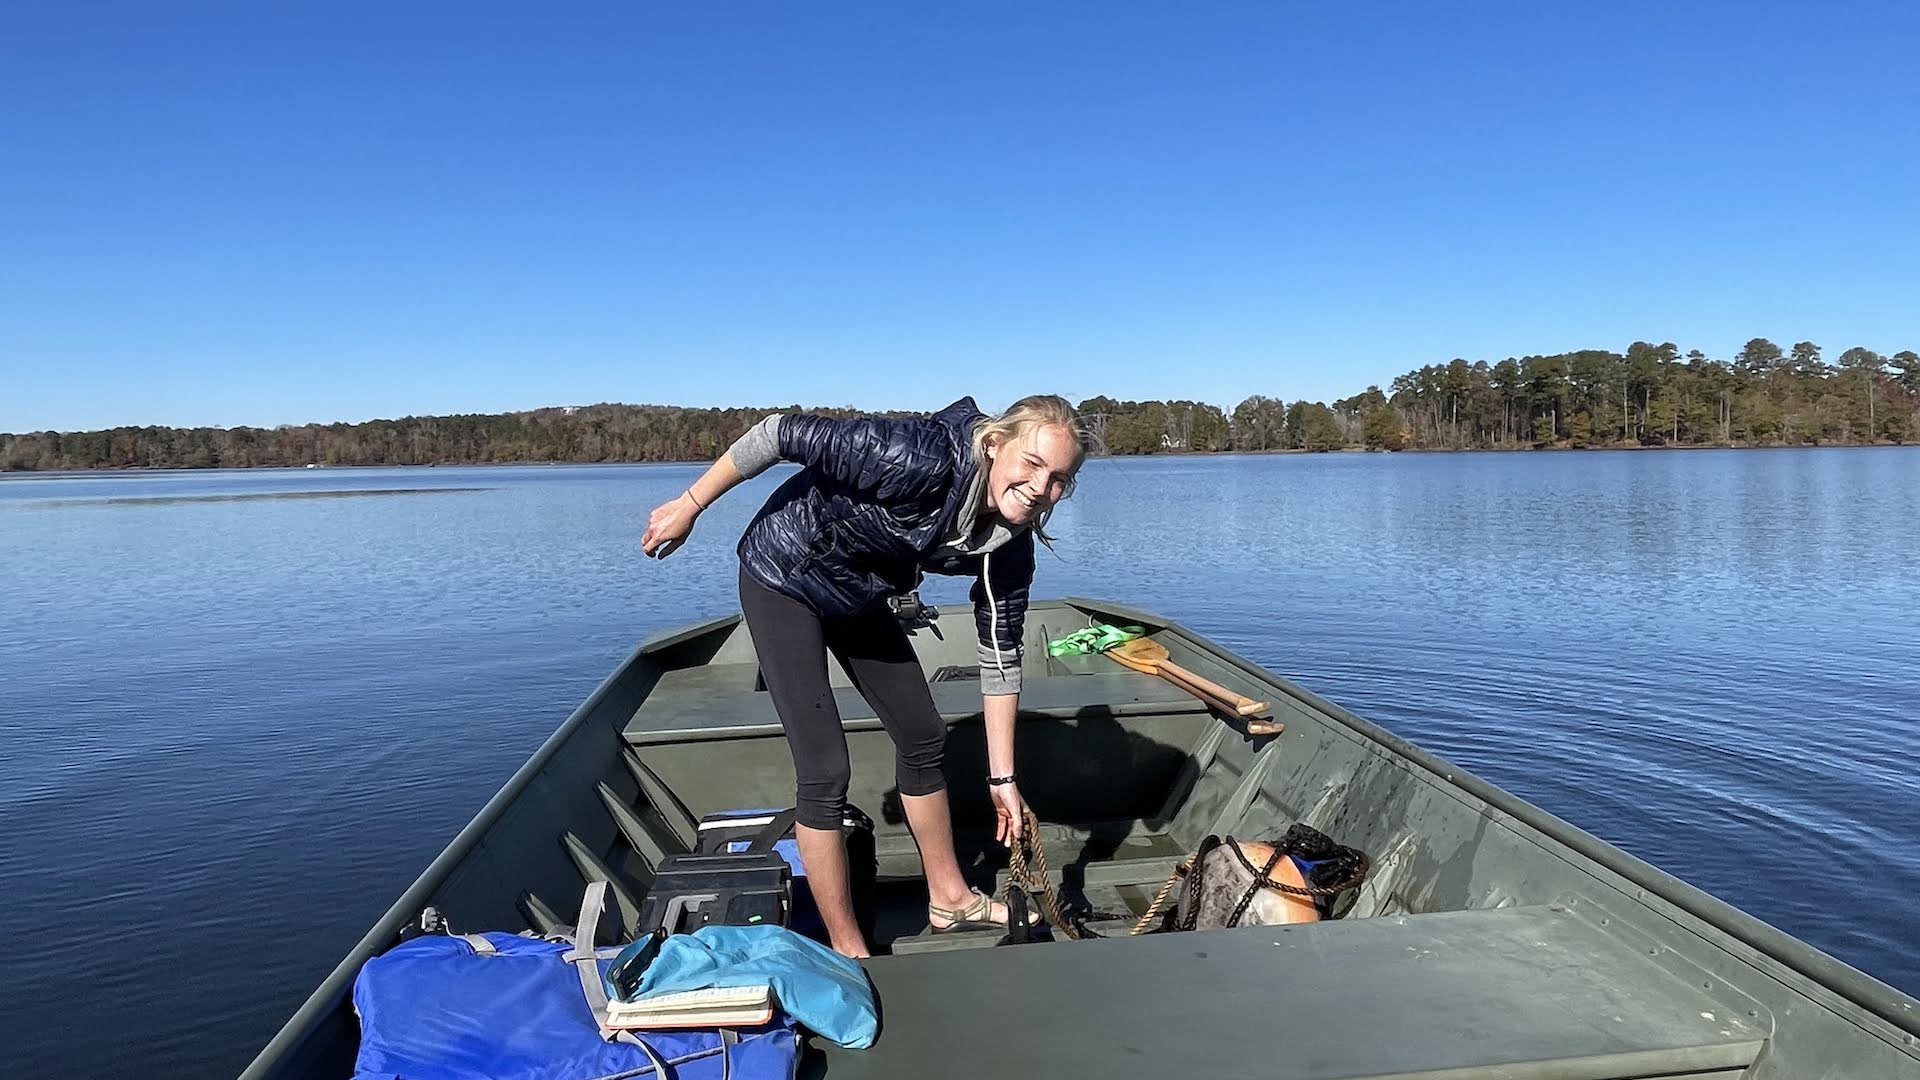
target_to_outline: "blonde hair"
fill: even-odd
[[[1041,427],[1061,427],[1075,441],[1080,461],[1103,450],[1101,441],[1073,406],[1060,396],[1047,394],[1027,396],[1015,402],[999,415],[979,421],[972,430],[971,445],[975,463],[983,470],[990,467],[986,452],[988,444],[1003,445],[1027,438]],[[1044,529],[1057,501],[1035,516],[1032,527],[1037,538],[1050,544],[1053,539]],[[1075,479],[1069,478],[1062,500],[1070,496],[1075,488]]]

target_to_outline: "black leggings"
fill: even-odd
[[[901,795],[918,796],[943,791],[946,782],[942,766],[946,728],[932,699],[924,671],[897,616],[882,602],[853,617],[821,617],[800,601],[765,588],[741,568],[739,582],[742,610],[758,655],[761,672],[789,741],[797,778],[796,817],[800,823],[818,829],[840,829],[851,772],[841,719],[828,678],[827,653],[830,649],[875,712],[896,746],[896,784]]]

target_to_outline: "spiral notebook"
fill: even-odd
[[[649,996],[639,1001],[609,1001],[607,1027],[611,1029],[655,1029],[711,1027],[746,1027],[767,1023],[773,1018],[774,1000],[770,985],[712,988]]]

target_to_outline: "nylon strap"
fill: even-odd
[[[649,1044],[630,1031],[620,1030],[611,1034],[610,1041],[616,1041],[639,1047],[647,1056],[658,1080],[670,1080],[671,1075],[668,1070],[668,1065]],[[723,1057],[723,1072],[725,1069],[725,1062]]]
[[[571,950],[562,955],[562,959],[572,964],[579,975],[583,994],[604,1040],[638,1046],[648,1058],[658,1080],[670,1080],[671,1075],[667,1062],[645,1041],[630,1031],[612,1029],[607,1024],[609,1004],[596,960],[597,954],[595,943],[597,927],[604,909],[608,883],[602,879],[588,884],[583,896]],[[731,1029],[721,1029],[722,1080],[731,1080],[730,1049],[739,1036]]]
[[[572,946],[561,958],[575,967],[589,1009],[604,1038],[610,1041],[618,1038],[607,1025],[608,1001],[596,960],[595,939],[598,925],[604,906],[608,884],[603,879],[588,883],[582,900]],[[646,1049],[650,1057],[654,1057],[650,1047]],[[661,1075],[665,1075],[663,1064]]]

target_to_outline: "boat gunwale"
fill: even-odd
[[[651,660],[651,655],[739,623],[742,616],[734,614],[649,636],[629,654],[524,762],[382,915],[283,1024],[240,1075],[240,1080],[252,1080],[268,1076],[342,1003],[362,967],[430,900],[559,752],[587,722],[610,693],[632,677],[641,663],[654,665],[656,675],[666,668]]]
[[[1256,680],[1271,685],[1430,773],[1434,780],[1450,786],[1528,826],[1720,932],[1868,1012],[1908,1036],[1909,1044],[1920,1036],[1920,1001],[1717,897],[1572,824],[1259,665],[1182,624],[1129,605],[1069,594],[1060,598],[1068,604],[1169,631]]]

